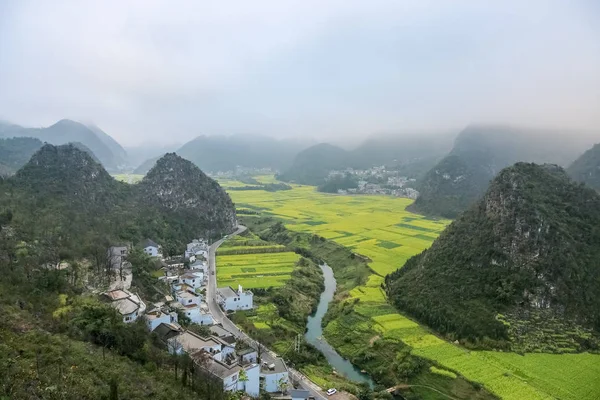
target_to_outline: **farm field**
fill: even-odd
[[[137,183],[143,179],[144,175],[140,174],[115,174],[113,175],[112,175],[115,179],[126,183],[132,184]]]
[[[446,369],[454,371],[472,381],[478,382],[502,398],[510,400],[533,399],[600,399],[600,355],[582,354],[565,354],[559,355],[534,353],[522,355],[491,351],[471,351],[438,338],[425,327],[400,314],[388,304],[381,284],[385,275],[402,266],[407,259],[427,248],[451,221],[433,220],[404,210],[413,200],[380,196],[343,196],[316,192],[314,187],[296,186],[292,190],[276,192],[255,191],[229,192],[237,206],[282,219],[290,230],[313,233],[334,241],[370,258],[370,266],[373,271],[367,283],[352,290],[348,302],[359,300],[353,311],[365,318],[369,328],[382,337],[399,340],[411,346],[415,354],[433,360]],[[348,329],[335,320],[326,325],[325,335],[334,335]]]
[[[265,288],[282,286],[289,280],[297,262],[300,257],[292,252],[285,252],[283,246],[270,244],[261,240],[253,234],[248,234],[244,236],[237,236],[227,241],[217,250],[217,281],[219,287],[228,286],[236,287],[241,284],[244,288]]]

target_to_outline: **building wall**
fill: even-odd
[[[188,285],[194,288],[194,289],[199,288],[202,286],[203,281],[203,277],[201,276],[197,276],[195,277],[190,279],[188,278],[183,279],[183,282]]]
[[[279,392],[279,380],[283,378],[285,382],[289,382],[289,376],[288,372],[282,372],[280,373],[270,373],[266,374],[264,373],[260,374],[264,377],[264,390],[270,393]]]
[[[149,246],[145,248],[144,247],[144,252],[150,256],[155,257],[159,256],[160,253],[158,248],[153,246]]]
[[[238,386],[237,390],[243,390],[249,395],[253,397],[258,397],[260,390],[260,367],[256,364],[246,367],[245,369],[248,380],[245,382],[238,382]]]
[[[239,297],[234,297],[224,298],[224,306],[226,310],[248,310],[253,308],[253,296],[242,293]]]
[[[151,332],[155,329],[162,323],[168,323],[172,322],[172,317],[168,314],[163,313],[159,318],[156,318],[151,320],[147,320],[147,324],[148,328]]]
[[[136,321],[138,317],[138,312],[136,311],[130,314],[124,315],[123,316],[123,322],[126,323],[132,323]]]

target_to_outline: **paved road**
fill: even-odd
[[[241,338],[255,348],[262,348],[261,359],[269,363],[273,362],[277,356],[276,354],[251,338],[243,332],[230,320],[217,303],[216,298],[216,291],[217,287],[216,276],[216,252],[218,248],[226,239],[222,239],[210,245],[208,258],[209,266],[209,274],[208,283],[206,291],[207,304],[215,322],[220,323],[227,330],[233,333],[237,338]],[[292,368],[288,367],[292,379],[298,383],[301,387],[310,392],[310,395],[320,400],[328,400],[327,396],[322,392],[320,387],[313,382],[309,380],[300,373]],[[242,233],[248,228],[238,224],[238,229],[233,233],[228,236],[231,237]]]

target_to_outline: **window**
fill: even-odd
[[[191,298],[189,301],[188,299],[188,304],[193,302],[192,301]]]
[[[125,317],[125,321],[130,321],[131,318],[129,317]]]

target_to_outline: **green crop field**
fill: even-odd
[[[443,340],[433,334],[425,327],[400,314],[397,310],[388,304],[381,286],[385,275],[401,267],[407,259],[427,248],[450,222],[446,220],[433,220],[404,210],[413,200],[383,196],[344,196],[316,192],[314,187],[294,186],[292,190],[275,192],[257,191],[233,191],[229,193],[237,206],[282,219],[290,230],[314,233],[348,247],[371,260],[369,264],[373,272],[367,283],[352,290],[348,302],[360,299],[354,306],[355,312],[367,318],[369,326],[380,336],[403,341],[412,347],[414,353],[434,361],[442,367],[481,384],[502,398],[510,400],[551,399],[595,400],[600,398],[600,355],[585,354],[548,354],[534,353],[522,355],[488,351],[471,351]],[[325,328],[325,335],[344,329],[333,321]],[[232,264],[241,265],[241,261]]]
[[[145,175],[139,174],[116,174],[112,176],[117,180],[127,183],[132,184],[137,183],[143,179]]]
[[[229,286],[236,287],[241,284],[244,288],[265,288],[282,286],[288,281],[295,266],[300,257],[296,253],[284,251],[284,246],[271,244],[263,241],[252,233],[241,236],[236,236],[226,241],[217,251],[217,276],[218,286]]]

